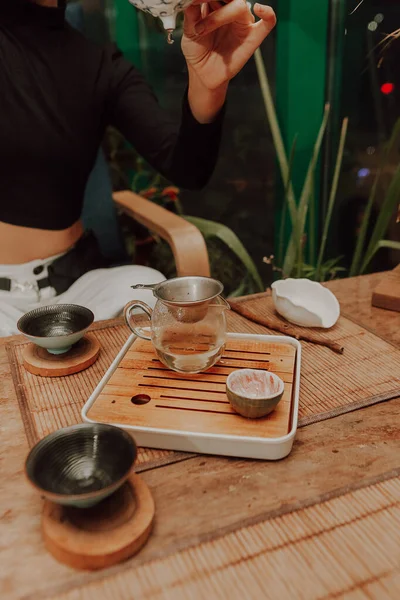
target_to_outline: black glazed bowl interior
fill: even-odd
[[[32,485],[46,498],[59,504],[86,507],[94,505],[117,490],[128,478],[136,458],[137,450],[135,442],[127,432],[114,426],[102,424],[81,424],[56,431],[43,439],[32,449],[27,458],[25,467],[27,476]]]
[[[60,304],[47,306],[32,310],[21,317],[18,323],[18,330],[26,335],[34,337],[51,337],[66,336],[84,331],[93,323],[94,319],[93,312],[89,309],[82,306],[71,304]]]

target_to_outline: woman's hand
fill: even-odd
[[[229,0],[226,4],[212,0],[207,3],[196,0],[185,12],[184,34],[182,41],[182,49],[189,69],[189,102],[194,115],[202,123],[211,122],[224,103],[229,81],[239,72],[274,27],[276,22],[275,14],[271,7],[258,4],[254,5],[254,14],[261,19],[256,22],[245,0]]]

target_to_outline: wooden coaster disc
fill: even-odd
[[[145,482],[137,474],[132,474],[122,488],[96,506],[86,509],[61,506],[45,500],[42,516],[42,533],[47,550],[60,562],[77,569],[95,570],[111,566],[129,558],[139,551],[147,541],[151,532],[155,511],[154,501],[150,491]]]
[[[96,338],[91,334],[87,334],[67,352],[65,354],[57,355],[50,354],[47,350],[34,344],[29,344],[23,352],[23,363],[25,368],[32,374],[46,377],[54,377],[70,375],[81,371],[92,365],[96,360],[100,351],[100,345]]]

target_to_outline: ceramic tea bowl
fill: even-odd
[[[43,497],[58,504],[80,508],[87,508],[95,505],[119,489],[127,479],[134,464],[137,453],[136,444],[129,434],[117,427],[103,424],[80,424],[59,430],[45,437],[30,451],[25,464],[25,470],[28,480]]]
[[[276,375],[267,371],[252,369],[241,369],[231,372],[226,381],[226,393],[232,407],[237,412],[241,415],[248,418],[258,418],[266,416],[274,410],[282,398],[284,390],[284,382]]]
[[[94,314],[87,308],[82,306],[71,304],[60,304],[47,306],[35,309],[27,313],[20,318],[17,324],[18,330],[28,339],[35,344],[45,349],[52,354],[62,354],[66,352],[76,343],[82,338],[94,320]]]

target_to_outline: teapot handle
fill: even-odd
[[[145,303],[141,301],[132,301],[125,306],[124,311],[124,315],[125,321],[127,325],[131,330],[134,334],[141,338],[146,340],[151,341],[151,336],[148,336],[143,333],[140,328],[136,327],[134,323],[134,317],[132,313],[135,308],[142,310],[149,318],[150,322],[152,317],[152,309]]]

